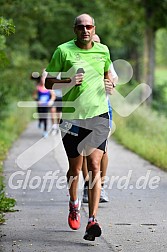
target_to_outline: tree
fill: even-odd
[[[96,32],[101,36],[101,41],[109,46],[113,60],[119,58],[126,58],[132,64],[134,71],[135,79],[149,84],[153,90],[154,86],[155,45],[155,34],[157,30],[167,24],[167,18],[166,14],[167,8],[167,0],[132,0],[134,1],[126,0],[105,0],[85,1],[81,3],[76,0],[71,1],[65,0],[43,0],[35,2],[31,0],[0,0],[1,9],[0,14],[4,13],[6,17],[12,18],[17,28],[15,36],[11,39],[7,39],[8,50],[12,59],[13,57],[13,64],[22,64],[26,59],[33,58],[42,60],[50,58],[56,46],[74,37],[72,31],[73,21],[75,16],[85,12],[90,14],[95,18],[97,27]],[[141,65],[143,66],[143,79],[141,78],[140,69]],[[151,103],[151,98],[147,101]],[[143,60],[141,64],[141,55]]]
[[[156,31],[160,28],[164,28],[167,24],[167,18],[166,14],[167,10],[167,1],[165,0],[160,1],[156,0],[142,0],[142,5],[144,9],[145,28],[144,33],[144,80],[145,78],[147,85],[148,83],[153,90],[154,86],[154,81],[155,61],[155,39]],[[152,96],[147,100],[149,104],[150,104],[152,100]]]
[[[143,78],[144,82],[148,84],[153,90],[154,86],[154,79],[155,57],[155,34],[158,29],[167,26],[167,18],[166,14],[167,10],[167,0],[161,0],[163,1],[155,0],[136,0],[132,1],[128,0],[127,1],[121,0],[117,1],[113,0],[108,0],[107,3],[108,7],[110,8],[112,17],[111,18],[114,22],[114,17],[115,19],[114,26],[121,32],[116,34],[121,37],[122,35],[124,38],[124,42],[128,43],[128,38],[126,41],[125,31],[127,34],[128,37],[129,35],[130,45],[134,44],[131,50],[134,51],[135,45],[137,45],[136,50],[138,49],[143,40],[144,53],[143,54]],[[147,99],[147,103],[150,104],[152,100],[152,95]],[[135,35],[138,41],[138,43],[135,39]],[[143,96],[145,91],[143,90]]]

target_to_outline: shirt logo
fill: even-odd
[[[96,56],[92,57],[92,58],[98,61],[103,61],[103,57],[101,56]]]
[[[75,55],[75,57],[76,61],[80,61],[81,59],[80,54],[78,53],[73,54]]]

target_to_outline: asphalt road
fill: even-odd
[[[96,251],[151,252],[167,252],[167,242],[166,238],[167,228],[167,174],[110,139],[108,150],[109,156],[109,164],[106,183],[107,191],[109,195],[110,203],[100,203],[97,218],[102,227],[103,232],[101,237],[94,242],[82,240],[87,222],[88,214],[87,204],[82,204],[81,209],[81,228],[77,231],[72,231],[68,226],[67,220],[68,210],[68,203],[69,197],[65,177],[68,165],[66,156],[60,139],[60,135],[50,136],[46,139],[41,138],[41,133],[37,126],[37,122],[32,122],[18,140],[14,144],[9,152],[7,160],[4,162],[6,185],[6,191],[9,197],[13,197],[17,200],[16,211],[12,213],[6,213],[6,225],[1,225],[0,238],[1,236],[0,252],[58,252],[67,251],[71,252],[76,251]],[[82,189],[83,183],[81,174],[80,178],[79,191],[80,198],[82,198]]]

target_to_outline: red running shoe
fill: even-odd
[[[86,230],[85,234],[83,238],[86,240],[93,241],[95,240],[95,237],[97,237],[101,236],[102,231],[98,223],[97,224],[97,220],[96,220],[93,215],[93,219],[90,223],[89,221],[86,228]]]
[[[80,213],[79,208],[80,210],[80,205],[79,203],[75,205],[70,203],[69,204],[69,210],[68,223],[71,229],[76,230],[80,228]]]

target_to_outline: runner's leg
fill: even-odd
[[[89,187],[89,199],[90,197],[89,204],[89,217],[93,216],[96,217],[99,203],[101,187],[101,182],[100,169],[100,165],[103,154],[103,151],[99,149],[95,149],[88,157],[87,155],[87,160],[89,175],[91,184],[90,182]],[[92,182],[92,187],[91,185]]]

